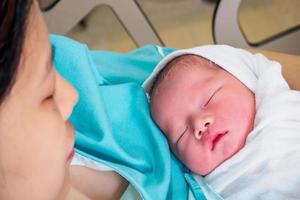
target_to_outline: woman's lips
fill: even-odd
[[[214,137],[212,139],[211,147],[211,151],[212,151],[214,150],[216,146],[221,140],[228,132],[229,131],[222,131],[224,132],[220,132],[214,135]]]
[[[70,150],[71,148],[71,150],[67,158],[67,161],[73,160],[72,159],[74,156],[75,152],[74,150],[75,130],[72,124],[68,122],[67,123],[67,129],[70,136],[69,136],[71,140]]]
[[[75,130],[73,126],[70,122],[67,122],[67,123],[66,127],[67,125],[67,130],[70,135],[72,141],[74,144],[75,134]]]
[[[67,161],[69,161],[73,159],[75,153],[74,149],[72,149],[67,159]]]

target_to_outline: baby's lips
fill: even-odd
[[[211,135],[211,139],[209,140],[210,142],[210,148],[212,152],[215,148],[215,147],[223,138],[228,132],[227,130],[225,131],[219,131],[214,134]]]

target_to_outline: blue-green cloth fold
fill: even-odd
[[[76,152],[95,161],[102,163],[112,168],[128,180],[139,192],[145,200],[154,200],[175,199],[182,200],[187,199],[188,189],[184,176],[183,167],[169,151],[167,140],[151,119],[147,99],[141,84],[162,58],[155,45],[149,45],[131,52],[124,54],[102,51],[91,51],[84,45],[64,37],[52,35],[51,40],[54,52],[54,61],[57,71],[76,88],[79,94],[79,100],[70,119],[76,130]],[[172,49],[164,48],[164,53],[168,54]]]

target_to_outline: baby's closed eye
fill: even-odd
[[[178,144],[178,143],[183,136],[187,131],[188,130],[188,126],[186,126],[184,130],[179,136],[175,143],[175,146],[179,145]]]
[[[214,99],[217,93],[221,88],[220,86],[218,89],[217,89],[210,95],[209,96],[208,100],[206,102],[203,107],[204,107],[208,106],[210,102]]]

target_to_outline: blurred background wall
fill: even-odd
[[[162,45],[179,48],[184,48],[206,44],[211,44],[215,42],[213,32],[213,17],[219,1],[215,0],[135,0],[134,2],[145,17],[149,25]],[[246,40],[251,43],[258,43],[282,32],[294,29],[300,26],[300,0],[242,0],[239,6],[238,17],[238,22],[241,30]],[[140,46],[121,19],[113,6],[99,1],[99,4],[94,5],[77,23],[64,33],[70,37],[85,43],[92,49],[99,49],[125,52]],[[41,0],[41,7],[47,8],[54,0]],[[71,17],[76,14],[69,10],[66,14],[65,18]],[[53,7],[57,6],[65,0],[54,2]],[[80,0],[86,4],[92,0]],[[124,2],[124,0],[113,0],[115,1]],[[44,13],[51,12],[52,8]],[[60,23],[60,21],[56,19],[56,23]]]

